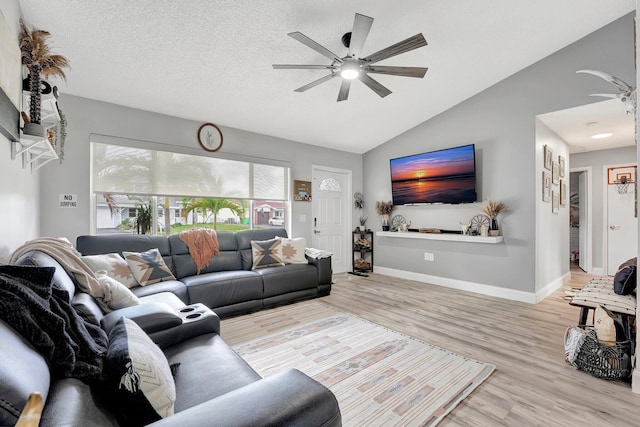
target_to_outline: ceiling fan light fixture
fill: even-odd
[[[356,62],[346,62],[341,66],[340,76],[345,79],[351,80],[357,78],[360,73],[360,65]]]
[[[349,69],[345,69],[347,70],[342,70],[340,74],[342,78],[350,80],[357,78],[359,76],[359,72],[357,70]]]

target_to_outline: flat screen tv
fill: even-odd
[[[452,204],[477,202],[475,160],[475,148],[474,144],[462,146],[392,159],[390,161],[392,188],[392,199],[394,205],[404,205],[434,203],[443,203]]]

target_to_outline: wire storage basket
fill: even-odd
[[[583,343],[577,355],[575,362],[575,366],[595,377],[610,380],[618,380],[628,378],[631,373],[631,344],[630,340],[626,340],[608,341],[598,340],[593,326],[578,325],[578,327],[584,329],[586,333]]]

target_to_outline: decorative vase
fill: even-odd
[[[496,218],[490,218],[489,227],[489,235],[493,237],[498,236],[499,236],[499,231],[498,224]]]

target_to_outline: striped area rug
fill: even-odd
[[[345,426],[435,426],[459,403],[491,375],[495,367],[478,361],[466,358],[351,315],[339,312],[317,301],[312,301],[282,307],[222,321],[222,336],[263,378],[288,368],[296,368],[327,386],[337,397]]]

